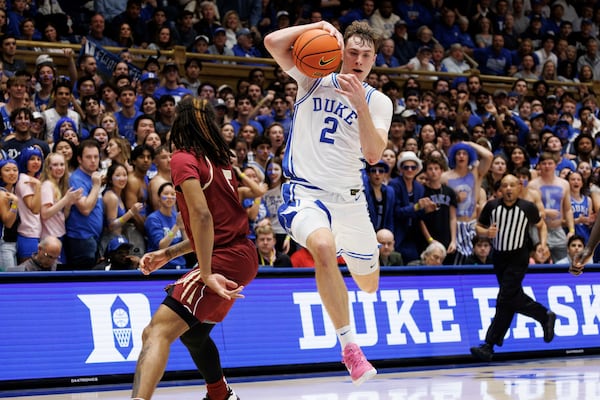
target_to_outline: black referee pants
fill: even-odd
[[[506,252],[494,252],[494,269],[499,285],[499,291],[496,306],[496,313],[486,335],[486,343],[501,346],[505,335],[511,325],[514,315],[518,313],[528,316],[538,321],[542,324],[546,323],[548,309],[524,293],[522,286],[522,282],[528,267],[529,254],[525,249]]]

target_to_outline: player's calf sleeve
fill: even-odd
[[[179,338],[187,348],[191,357],[197,368],[204,378],[207,383],[214,383],[222,380],[223,376],[218,349],[213,341],[209,336],[210,332],[214,326],[214,324],[201,323],[196,325]]]

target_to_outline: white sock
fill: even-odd
[[[343,350],[347,344],[351,343],[355,343],[355,336],[353,331],[350,325],[348,325],[343,327],[336,330],[336,333],[340,342],[342,349]]]

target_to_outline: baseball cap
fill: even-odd
[[[403,26],[407,26],[406,20],[405,22],[403,19],[399,19],[399,20],[395,22],[394,26],[397,27]]]
[[[283,10],[278,12],[277,11],[276,18],[279,18],[285,16],[289,17],[289,13],[287,11]]]
[[[233,93],[233,91],[232,87],[226,84],[222,84],[224,85],[219,86],[217,90],[217,93],[219,93],[223,91],[223,90],[227,90]]]
[[[583,25],[593,25],[593,21],[589,19],[585,18],[587,19],[582,19],[580,24]]]
[[[236,32],[236,37],[241,37],[239,36],[245,35],[249,36],[251,35],[251,31],[247,28],[243,28]]]
[[[407,118],[413,117],[417,117],[417,113],[414,110],[410,109],[404,109],[400,114],[401,117],[406,119]]]
[[[210,39],[205,35],[197,35],[194,40],[194,43],[196,43],[201,40],[204,40],[207,44],[210,43]]]
[[[541,14],[532,14],[531,18],[532,22],[534,20],[540,20],[541,22],[542,18]]]
[[[384,162],[386,161],[380,160],[374,164],[368,164],[367,172],[370,168],[375,167],[382,167],[386,173],[390,171],[389,165]]]
[[[217,35],[218,33],[222,33],[226,34],[226,30],[222,27],[218,27],[214,30],[213,35]]]
[[[221,98],[214,98],[211,102],[214,108],[221,108],[219,107],[225,108],[227,107],[225,101]]]
[[[545,118],[545,114],[542,112],[533,112],[530,117],[530,121],[532,121],[538,118]]]
[[[453,88],[457,88],[459,85],[464,83],[465,85],[468,81],[467,78],[462,76],[458,76],[460,77],[457,77],[452,80],[452,86]]]
[[[126,237],[121,235],[117,236],[110,240],[107,246],[107,251],[108,253],[113,252],[122,248],[122,247],[126,247],[128,251],[129,250],[133,249],[133,245],[129,243]]]
[[[178,70],[179,70],[178,66],[176,63],[172,62],[168,62],[163,65],[162,71],[165,72],[169,69],[172,68]]]
[[[44,64],[49,64],[53,65],[54,63],[53,59],[47,54],[42,54],[36,58],[36,62],[35,63],[36,67],[41,65]]]
[[[429,46],[421,46],[420,48],[419,46],[418,53],[425,52],[430,52],[430,53],[432,52],[432,48]]]
[[[149,56],[144,65],[143,69],[146,70],[147,70],[149,65],[154,64],[160,67],[160,62],[158,61],[158,57],[154,56]]]
[[[157,82],[159,81],[159,79],[155,73],[151,72],[148,72],[141,75],[140,82],[143,83],[150,80],[153,80]]]
[[[36,111],[32,113],[32,120],[43,119],[44,119],[43,115],[40,112]]]
[[[514,91],[510,91],[512,92],[508,92],[507,97],[511,98],[514,97],[520,97],[519,93],[518,93]]]

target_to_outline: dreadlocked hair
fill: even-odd
[[[181,100],[177,106],[177,115],[172,126],[169,142],[177,149],[192,152],[197,155],[204,155],[210,160],[218,165],[230,165],[230,152],[229,147],[221,135],[218,127],[216,123],[216,117],[213,108],[206,99],[192,98],[188,97]]]

